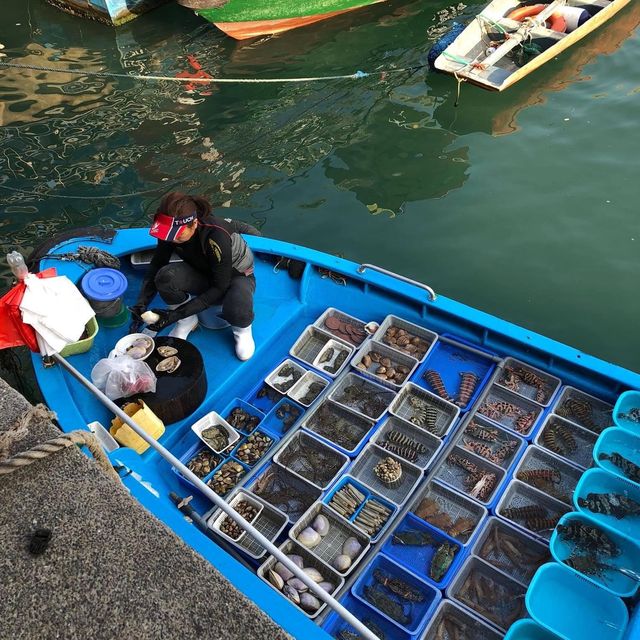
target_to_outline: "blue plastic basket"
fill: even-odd
[[[522,619],[513,624],[505,636],[503,640],[560,640],[558,636],[547,629],[541,626],[531,619]]]
[[[281,438],[284,434],[293,430],[293,425],[287,428],[285,427],[284,422],[286,418],[279,418],[277,414],[280,408],[286,405],[296,408],[299,412],[296,422],[301,419],[305,411],[303,407],[287,397],[285,397],[274,405],[269,411],[261,423],[260,428],[269,435]]]
[[[418,633],[426,624],[442,597],[440,592],[434,587],[407,571],[401,566],[383,554],[377,554],[353,585],[351,591],[355,597],[371,606],[385,618],[404,631],[412,635]],[[388,587],[382,585],[373,575],[379,572],[384,576],[400,579],[412,589],[422,594],[424,598],[419,602],[411,602],[406,599],[394,594]],[[369,589],[380,590],[385,597],[397,604],[405,617],[404,621],[394,619],[389,615],[381,611],[367,599],[366,593]]]
[[[633,433],[622,428],[613,427],[605,430],[599,437],[593,450],[593,456],[597,465],[603,469],[613,474],[640,485],[640,429],[635,436]],[[636,465],[638,473],[633,477],[625,475],[620,467],[615,465],[611,460],[604,459],[600,459],[601,454],[610,455],[613,453],[618,453],[629,461]]]
[[[202,450],[207,450],[219,460],[218,464],[213,468],[215,469],[222,460],[227,458],[220,454],[216,454],[199,440],[198,440],[190,446],[179,458],[180,462],[186,465]],[[191,488],[196,488],[196,486],[189,480],[182,475],[176,468],[172,466],[172,470],[182,482]],[[203,480],[208,476],[203,476]],[[193,436],[192,432],[188,433]],[[188,440],[192,440],[191,436]]]
[[[220,414],[228,422],[227,418],[235,408],[240,408],[249,414],[249,415],[258,417],[262,421],[266,415],[264,413],[251,404],[239,398],[235,398],[232,402],[230,402]],[[249,435],[253,429],[248,430],[238,427],[234,427],[236,430],[245,435]],[[260,424],[258,424],[255,428]]]
[[[467,554],[467,549],[454,539],[431,526],[409,512],[400,522],[385,542],[382,548],[383,553],[411,572],[440,589],[444,589],[451,581]],[[437,581],[430,576],[430,566],[436,551],[442,543],[448,543],[456,547],[455,555],[451,564],[444,575]],[[432,538],[430,543],[412,545],[400,542],[396,535],[412,531]]]
[[[635,434],[640,434],[640,423],[620,417],[628,413],[633,409],[640,409],[640,391],[629,390],[621,394],[616,402],[613,411],[613,420],[615,424]]]
[[[614,516],[592,512],[585,506],[581,506],[581,500],[587,498],[589,493],[603,493],[622,494],[640,505],[640,487],[636,484],[630,482],[601,469],[594,468],[589,470],[583,474],[574,492],[573,503],[577,510],[588,515],[596,521],[610,527],[635,540],[640,539],[640,515],[630,516],[619,519]]]
[[[245,465],[252,468],[257,464],[261,464],[269,455],[272,448],[279,440],[274,434],[265,432],[258,428],[248,436],[241,438],[232,451],[231,455],[238,460],[240,459],[237,455],[238,449],[247,442],[252,435],[261,434],[270,438],[271,438],[272,442],[261,456],[261,457],[252,463],[241,461]]]
[[[269,412],[277,403],[286,396],[278,392],[264,382],[264,380],[261,380],[245,397],[245,401],[249,404],[265,414]],[[264,395],[259,395],[264,391]],[[278,400],[274,400],[277,396]]]
[[[488,353],[486,358],[475,352],[470,350],[456,340],[457,344],[438,340],[435,345],[424,361],[417,369],[411,377],[411,381],[435,394],[435,390],[424,377],[426,371],[433,370],[439,373],[445,387],[451,397],[457,398],[461,378],[460,374],[464,372],[474,373],[478,378],[478,383],[469,401],[461,407],[461,411],[467,411],[473,404],[486,385],[492,374],[495,367],[492,357],[494,354]]]
[[[631,540],[619,532],[604,525],[581,513],[567,513],[560,519],[559,524],[564,525],[577,522],[596,527],[620,550],[620,555],[612,558],[599,554],[589,562],[589,566],[595,569],[594,562],[601,562],[614,567],[620,567],[628,569],[640,575],[640,547]],[[597,585],[621,597],[632,597],[636,592],[639,585],[638,581],[614,569],[615,570],[605,570],[601,576],[597,574],[589,574],[575,571]],[[574,552],[580,554],[584,553],[569,541],[562,539],[556,528],[551,538],[550,547],[553,557],[559,562],[563,562],[571,556]]]
[[[526,605],[529,613],[535,621],[565,640],[575,640],[581,638],[591,638],[595,640],[622,640],[628,623],[627,608],[622,600],[558,563],[549,563],[542,566],[535,575],[526,594]]]
[[[370,536],[372,543],[377,542],[392,522],[396,514],[398,507],[391,502],[381,497],[377,493],[366,487],[351,476],[344,475],[324,497],[322,501],[331,508],[330,502],[335,493],[341,489],[347,484],[351,484],[366,497],[362,503],[350,517],[345,519],[350,522],[356,527],[360,528],[355,521],[358,515],[368,501],[372,500],[381,504],[391,510],[390,516],[382,527],[374,536]],[[368,532],[362,530],[365,534]]]

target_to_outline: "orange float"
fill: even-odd
[[[516,21],[521,21],[528,17],[534,17],[543,11],[548,5],[544,4],[535,4],[537,5],[532,5],[521,7],[509,13],[506,17]],[[566,32],[566,22],[563,16],[558,12],[554,12],[546,22],[547,28],[562,33]]]

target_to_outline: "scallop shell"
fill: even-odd
[[[177,355],[178,350],[170,346],[165,345],[157,347],[158,354],[164,358],[166,358]]]
[[[181,361],[176,355],[169,357],[162,360],[156,365],[155,370],[158,372],[172,373],[176,371],[179,367],[181,365]]]

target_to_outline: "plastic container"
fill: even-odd
[[[191,426],[192,431],[197,435],[199,439],[215,453],[220,454],[226,451],[230,451],[234,446],[236,442],[240,439],[240,434],[234,429],[215,411],[211,411]],[[206,429],[215,425],[219,425],[228,433],[228,444],[219,450],[214,448],[203,439],[202,432]]]
[[[316,434],[342,452],[353,457],[363,448],[367,437],[374,427],[375,422],[325,398],[305,416],[302,422],[303,428]]]
[[[573,502],[576,509],[592,518],[599,523],[610,527],[635,540],[640,540],[640,487],[636,484],[613,475],[601,469],[595,468],[589,470],[583,474],[574,492]],[[590,510],[588,498],[590,493],[597,494],[608,494],[619,495],[639,505],[633,509],[637,512],[619,518],[613,515]]]
[[[409,571],[415,574],[425,581],[440,589],[444,589],[450,582],[466,556],[466,549],[458,542],[410,513],[408,513],[397,525],[392,533],[386,540],[382,548],[382,552]],[[433,559],[436,553],[442,547],[441,554],[445,551],[444,544],[454,553],[453,557],[445,572],[439,575],[446,566]],[[407,534],[416,536],[416,544],[411,544],[411,538],[404,538]]]
[[[206,473],[200,473],[193,471],[203,482],[219,465],[223,459],[223,454],[215,454],[207,445],[203,444],[201,440],[199,440],[187,449],[178,459],[186,466],[195,458],[200,455],[206,455],[210,463],[210,471]],[[193,483],[181,474],[177,468],[172,466],[172,470],[176,473],[180,480],[185,483],[190,487],[196,487]]]
[[[292,473],[304,479],[320,489],[326,489],[333,481],[343,471],[350,461],[349,457],[323,442],[306,431],[297,431],[284,447],[280,448],[274,457],[274,461],[287,469]]]
[[[524,362],[508,357],[504,361],[499,374],[495,381],[498,385],[546,407],[550,405],[561,384],[560,379]],[[531,384],[537,380],[539,384]]]
[[[521,456],[527,445],[525,439],[514,432],[498,426],[478,414],[467,416],[455,436],[456,444],[462,448],[473,452],[506,470],[511,468]]]
[[[395,393],[388,388],[353,373],[348,373],[335,383],[328,396],[331,400],[353,411],[366,418],[376,421],[381,417],[395,397]]]
[[[391,502],[383,498],[359,482],[353,477],[346,475],[341,478],[322,500],[326,505],[340,516],[358,528],[371,539],[372,543],[377,542],[392,522],[399,508]],[[372,534],[358,523],[358,517],[365,507],[371,501],[383,506],[390,510],[388,518],[378,531]],[[364,497],[364,499],[351,515],[347,516],[340,512],[338,507],[332,504],[332,500],[335,494],[346,486],[344,485],[351,485],[357,489]]]
[[[522,528],[537,537],[549,540],[553,530],[562,515],[570,510],[569,506],[514,478],[506,488],[495,509],[496,514]],[[513,513],[508,510],[532,507],[539,507],[543,509],[542,515],[532,514],[529,518],[524,514]]]
[[[550,543],[551,554],[559,562],[564,563],[575,554],[579,556],[585,556],[588,572],[580,571],[570,566],[571,570],[585,577],[592,582],[615,595],[622,597],[632,597],[636,593],[640,582],[629,575],[615,569],[617,567],[629,570],[640,577],[640,547],[633,541],[619,532],[598,522],[582,513],[568,513],[560,520],[559,524],[566,525],[573,523],[582,523],[588,526],[595,527],[610,540],[620,552],[617,556],[611,557],[601,553],[592,553],[581,548],[559,534],[557,530],[553,533]],[[598,563],[603,563],[599,568]]]
[[[422,357],[416,357],[420,362],[423,361],[434,347],[438,337],[436,333],[393,315],[388,315],[380,325],[373,338],[377,342],[387,344],[384,337],[387,330],[391,327],[396,327],[403,330],[412,335],[423,339],[428,343],[428,347],[425,353]],[[413,355],[399,347],[388,344],[398,352]]]
[[[599,437],[593,450],[593,457],[597,465],[607,471],[640,485],[640,435],[636,435],[624,429],[614,427],[605,430]],[[619,454],[630,464],[618,459],[615,454]]]
[[[89,351],[93,345],[94,341],[99,329],[98,323],[95,317],[92,317],[85,326],[87,337],[66,345],[60,352],[61,357],[67,357],[83,353]]]
[[[94,421],[87,424],[88,429],[95,435],[100,444],[107,453],[111,453],[120,447],[116,440],[111,436],[106,428],[98,421]]]
[[[389,409],[391,413],[428,431],[440,438],[444,438],[447,433],[451,430],[460,412],[460,408],[453,404],[444,400],[414,384],[409,382],[403,388],[392,403]],[[429,421],[429,407],[437,411],[432,429],[428,427]],[[425,417],[425,406],[427,411]]]
[[[109,357],[115,357],[123,355],[130,355],[129,350],[137,340],[144,344],[147,348],[142,356],[134,359],[145,360],[152,354],[155,349],[155,341],[148,335],[140,333],[133,333],[125,336],[117,341]]]
[[[582,474],[582,470],[555,456],[543,449],[533,445],[528,448],[514,469],[513,477],[569,505],[572,505],[571,499],[576,486]],[[552,479],[545,478],[552,473]]]
[[[444,599],[439,604],[424,632],[419,640],[455,640],[455,636],[449,635],[446,628],[462,629],[466,636],[459,636],[469,640],[500,640],[504,635],[477,616],[453,601]]]
[[[605,428],[611,426],[613,422],[613,405],[575,388],[565,385],[553,406],[553,413],[573,422],[597,434],[601,433]],[[584,409],[579,409],[580,405]]]
[[[123,306],[122,296],[129,286],[125,275],[116,269],[100,267],[92,269],[85,274],[81,280],[80,284],[82,291],[99,318],[112,318],[121,313]]]
[[[276,404],[282,400],[285,396],[272,388],[263,381],[261,380],[249,393],[245,398],[245,401],[250,405],[256,408],[264,414],[268,413]]]
[[[327,380],[318,374],[312,371],[306,371],[302,377],[288,390],[287,395],[305,408],[309,407],[323,392],[329,384]],[[316,383],[322,385],[322,389],[315,394],[311,394],[310,390],[310,386]]]
[[[353,347],[341,341],[339,341],[330,334],[312,325],[308,325],[303,331],[291,348],[289,352],[291,356],[313,367],[314,361],[330,340],[336,340],[342,346],[348,349],[351,354]],[[348,356],[345,360],[345,367],[349,360]]]
[[[553,414],[549,414],[534,439],[535,444],[550,451],[554,454],[569,461],[584,470],[593,464],[592,452],[598,437],[591,431]]]
[[[443,441],[436,436],[396,416],[390,416],[384,419],[372,438],[372,442],[383,448],[392,447],[391,452],[405,459],[421,469],[427,469],[435,458],[443,445]]]
[[[417,634],[425,625],[440,601],[442,596],[436,588],[408,572],[401,566],[383,554],[377,554],[353,585],[351,591],[354,596],[378,611],[380,615],[410,634]],[[384,578],[399,579],[410,589],[412,594],[421,594],[422,598],[418,602],[407,599],[396,594],[379,580],[380,575]],[[384,611],[375,604],[375,600],[380,596],[370,594],[380,594],[385,600],[394,602],[398,615],[393,618],[389,611]]]
[[[304,368],[292,360],[287,358],[268,374],[265,379],[265,383],[277,391],[285,395],[307,371]],[[287,376],[280,375],[280,372],[286,368],[292,369],[292,373]],[[296,380],[296,374],[298,377]]]
[[[276,508],[287,516],[290,524],[295,523],[319,497],[322,492],[315,486],[290,472],[279,465],[272,463],[261,472],[249,480],[246,488],[259,498]]]
[[[265,414],[252,405],[239,398],[235,398],[232,402],[229,403],[221,413],[221,414],[230,426],[243,435],[248,435],[258,428],[261,422],[265,418]],[[232,424],[233,419],[231,415],[234,409],[240,409],[252,416],[259,419],[256,425],[250,428],[246,423],[238,422]]]
[[[615,424],[640,436],[640,419],[635,421],[623,416],[631,414],[636,415],[632,413],[634,409],[640,414],[640,391],[629,390],[621,394],[616,402],[613,411],[613,420]]]
[[[209,527],[215,531],[219,535],[230,542],[237,543],[241,541],[246,535],[244,529],[236,539],[221,530],[221,526],[226,519],[231,519],[224,511],[220,510],[219,513],[209,519],[207,523]],[[229,500],[229,506],[234,508],[241,502],[246,502],[255,508],[256,512],[252,519],[247,521],[252,524],[263,510],[264,505],[252,496],[244,491],[239,491],[233,498]]]
[[[278,438],[285,434],[297,428],[296,424],[300,421],[304,414],[304,408],[288,398],[285,397],[274,405],[272,409],[267,413],[260,426],[261,430]]]
[[[451,451],[438,465],[434,475],[435,479],[450,486],[486,506],[492,504],[497,496],[506,477],[506,472],[502,468],[471,452],[456,446]],[[482,478],[477,480],[473,477],[471,472],[462,466],[466,463],[471,468],[477,469]]]
[[[391,388],[397,391],[408,380],[419,363],[415,358],[399,352],[381,343],[371,340],[364,344],[352,359],[351,364],[359,373],[375,381]],[[372,362],[367,368],[362,360],[366,357],[370,357],[372,352],[380,356],[378,360],[387,358],[391,361],[391,367],[396,370],[400,367],[404,367],[408,370],[404,375],[404,379],[400,382],[396,382],[376,373],[379,368],[383,366],[380,362]]]
[[[346,367],[354,352],[354,348],[348,347],[338,340],[332,339],[327,342],[314,359],[312,365],[315,369],[332,378],[334,378]]]
[[[369,549],[370,543],[369,537],[364,534],[357,528],[340,517],[323,503],[318,502],[311,506],[308,510],[289,531],[289,537],[299,544],[297,538],[304,529],[311,526],[317,515],[321,514],[326,517],[329,523],[329,531],[321,540],[319,544],[312,548],[308,548],[309,553],[321,560],[333,568],[342,576],[346,576],[353,571]],[[361,547],[357,554],[352,559],[352,565],[342,571],[333,566],[334,559],[343,554],[343,544],[351,537],[355,537]]]
[[[602,589],[558,563],[549,563],[542,566],[536,573],[526,594],[526,608],[535,621],[564,640],[575,640],[579,638],[591,638],[599,640],[622,640],[628,623],[628,614],[626,606],[621,599]]]
[[[460,407],[462,411],[467,411],[473,404],[488,382],[495,368],[495,364],[489,353],[486,359],[478,353],[479,349],[469,350],[461,342],[444,340],[444,336],[435,345],[422,364],[411,378],[412,382],[437,395],[436,391],[424,376],[426,372],[432,370],[438,373],[451,400]],[[476,374],[478,382],[468,401],[462,405],[457,404],[460,387],[461,375],[465,372]]]
[[[559,636],[551,632],[547,629],[541,626],[531,619],[526,618],[518,621],[510,627],[508,633],[504,636],[505,640],[560,640]]]
[[[490,517],[474,543],[470,553],[480,558],[526,587],[541,564],[552,560],[548,545],[499,518]]]
[[[288,555],[294,554],[302,557],[304,569],[310,567],[318,570],[326,581],[332,583],[336,587],[328,593],[333,596],[341,589],[345,582],[344,578],[328,565],[309,552],[305,547],[296,543],[291,540],[287,540],[278,548],[284,553]],[[278,561],[275,557],[271,556],[257,569],[257,575],[279,593],[278,589],[273,585],[269,579],[269,571],[273,570]],[[321,602],[321,606],[314,612],[308,612],[297,605],[283,595],[287,601],[297,607],[307,616],[312,619],[317,618],[325,609],[327,605]]]
[[[359,455],[348,472],[356,479],[372,490],[388,500],[399,506],[403,505],[410,496],[421,478],[422,472],[419,468],[399,457],[373,444],[368,444]],[[402,468],[402,475],[399,480],[391,484],[386,484],[379,479],[374,470],[378,464],[388,457],[398,461]]]
[[[483,619],[505,631],[518,619],[525,614],[524,597],[526,590],[524,586],[476,556],[470,556],[464,563],[456,576],[445,592],[448,597],[455,600]],[[484,591],[483,595],[478,596],[478,591]],[[475,585],[479,585],[477,591]]]
[[[202,480],[216,493],[222,497],[226,497],[235,489],[239,487],[243,484],[245,477],[250,471],[249,467],[240,461],[230,457],[228,457],[222,461],[220,465],[208,476]],[[241,468],[237,475],[234,479],[234,483],[230,485],[226,485],[222,488],[218,487],[217,482],[216,475],[219,471],[223,472],[231,467],[236,467],[237,464]]]
[[[367,339],[368,335],[365,329],[366,323],[359,319],[345,313],[335,308],[329,307],[312,325],[326,332],[331,334],[341,340],[347,342],[357,348]],[[343,333],[338,329],[331,329],[325,325],[328,318],[335,318],[341,322],[353,326],[355,331],[349,330]]]
[[[469,544],[481,527],[488,513],[485,507],[450,488],[434,481],[430,481],[428,485],[414,501],[411,510],[415,515],[434,527],[450,536],[465,546]]]
[[[260,464],[269,453],[272,447],[277,443],[278,439],[272,434],[268,434],[260,429],[256,429],[250,435],[239,440],[231,453],[234,458],[251,468],[258,464]],[[267,445],[256,459],[250,459],[250,450],[248,451],[250,445],[254,445],[257,438],[265,440]]]
[[[477,413],[490,421],[507,428],[528,439],[530,438],[543,411],[541,406],[524,397],[511,392],[493,383],[479,402]],[[495,403],[506,403],[517,407],[513,411],[513,416],[499,410],[494,411],[491,406]],[[519,420],[522,424],[518,425]]]

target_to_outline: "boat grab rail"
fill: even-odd
[[[373,264],[363,263],[356,268],[358,273],[363,274],[367,269],[378,272],[424,290],[428,293],[430,301],[436,301],[437,296],[433,288],[425,284],[402,275]]]
[[[119,407],[63,357],[58,354],[54,354],[50,357],[61,365],[102,403],[189,480],[210,500],[238,525],[249,534],[272,555],[304,583],[317,598],[327,604],[363,637],[367,640],[381,640],[375,634],[326,591],[315,582],[267,538],[242,516],[237,512],[167,449],[152,437],[136,423]]]

